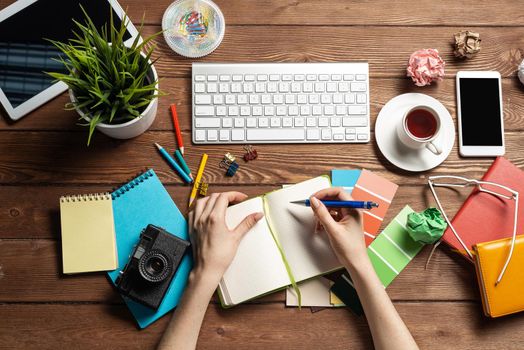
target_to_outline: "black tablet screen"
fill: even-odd
[[[73,18],[84,24],[84,17],[80,7],[81,4],[98,28],[109,21],[110,11],[110,3],[105,0],[82,0],[78,1],[66,0],[38,0],[0,23],[0,86],[13,108],[15,108],[24,102],[53,85],[53,79],[42,72],[47,71],[59,72],[64,71],[63,65],[52,59],[58,57],[58,50],[44,38],[65,41],[71,38],[73,29],[77,30],[72,20]],[[120,18],[113,12],[116,27],[120,25]],[[126,33],[126,40],[130,37],[130,33]]]

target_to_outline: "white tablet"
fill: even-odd
[[[101,1],[87,0],[74,1],[68,0],[20,0],[0,11],[0,103],[10,119],[17,120],[66,90],[67,86],[63,82],[55,83],[45,72],[65,72],[63,65],[53,60],[59,53],[57,49],[45,39],[51,39],[61,41],[66,41],[72,37],[72,31],[76,29],[73,19],[83,23],[84,16],[79,5],[82,5],[98,28],[109,22],[110,6],[112,7],[116,27],[120,25],[124,12],[116,0],[105,0]],[[138,34],[136,28],[129,22],[126,35],[126,44],[131,42]]]
[[[499,72],[493,71],[459,71],[456,76],[457,102],[457,108],[459,132],[459,153],[466,157],[470,156],[474,157],[483,156],[499,156],[505,154],[501,77]]]

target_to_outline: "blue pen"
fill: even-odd
[[[188,175],[176,162],[169,154],[168,152],[157,143],[155,143],[155,145],[158,149],[160,153],[163,157],[176,171],[183,180],[187,183],[191,183],[193,182],[191,178]]]
[[[377,203],[369,201],[349,201],[327,200],[320,200],[326,207],[337,208],[342,208],[365,209],[371,209],[379,206]],[[289,202],[298,205],[302,205],[310,207],[310,199],[301,200]]]

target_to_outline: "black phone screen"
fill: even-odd
[[[460,105],[462,136],[462,142],[464,146],[503,146],[503,139],[501,123],[501,115],[499,79],[495,78],[460,78]]]

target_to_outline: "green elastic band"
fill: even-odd
[[[268,215],[269,211],[268,204],[266,200],[265,195],[263,198],[264,212],[265,216],[268,223],[269,229],[272,236],[278,249],[285,267],[292,286],[294,290],[297,295],[298,300],[298,304],[299,310],[301,307],[301,295],[300,290],[295,280],[294,276],[284,253],[283,249],[280,244],[277,236],[274,232],[270,216]]]

